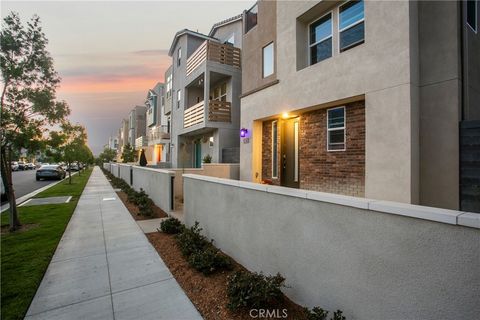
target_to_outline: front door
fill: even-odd
[[[281,166],[282,170],[281,179],[281,185],[286,187],[299,188],[299,163],[298,159],[299,143],[298,145],[299,137],[299,121],[298,117],[293,119],[285,120],[283,123],[281,151]]]
[[[201,161],[202,163],[201,154],[202,154],[201,149],[201,143],[200,141],[196,141],[194,145],[195,159],[194,159],[195,164],[195,168],[201,168]]]

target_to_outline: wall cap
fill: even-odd
[[[188,179],[199,180],[253,190],[294,197],[304,199],[369,210],[384,213],[397,215],[442,223],[462,226],[480,229],[480,214],[446,209],[438,208],[388,201],[368,199],[314,191],[261,184],[251,182],[220,178],[193,174],[183,174],[184,179]]]
[[[143,167],[135,165],[131,166],[131,167],[135,169],[142,170],[151,171],[159,173],[166,174],[173,176],[175,175],[175,172],[163,169],[153,168]]]

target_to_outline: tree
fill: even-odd
[[[20,226],[17,211],[11,171],[12,152],[24,148],[33,151],[39,141],[43,140],[47,127],[60,122],[70,113],[69,107],[65,101],[57,101],[55,93],[60,82],[60,78],[54,68],[53,60],[46,48],[48,41],[42,30],[39,17],[34,15],[27,24],[23,25],[18,14],[11,12],[3,21],[0,36],[0,66],[2,74],[3,87],[0,104],[0,143],[1,173],[10,205],[10,230],[15,230]]]
[[[102,165],[104,163],[112,162],[116,157],[116,150],[105,147],[103,151],[99,154],[98,159],[98,165]]]
[[[144,150],[142,149],[141,151],[140,158],[139,162],[140,166],[144,167],[147,166],[148,163],[146,158]]]
[[[135,151],[132,146],[128,143],[127,143],[124,147],[122,154],[122,161],[123,163],[134,162],[135,160]]]

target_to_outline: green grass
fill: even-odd
[[[14,233],[2,234],[1,239],[1,319],[23,319],[26,312],[32,300],[64,231],[90,175],[92,168],[80,175],[72,176],[72,184],[68,184],[68,179],[37,195],[36,197],[62,196],[69,195],[73,196],[70,202],[66,204],[62,204],[19,207],[19,219],[23,225],[31,224],[38,225],[27,230]],[[8,225],[8,213],[3,213],[1,217],[2,226]]]

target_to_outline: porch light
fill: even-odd
[[[246,128],[242,128],[240,131],[240,136],[241,138],[245,138],[247,136],[248,130]]]
[[[288,119],[290,116],[288,112],[284,112],[282,115],[283,120],[284,119]]]

